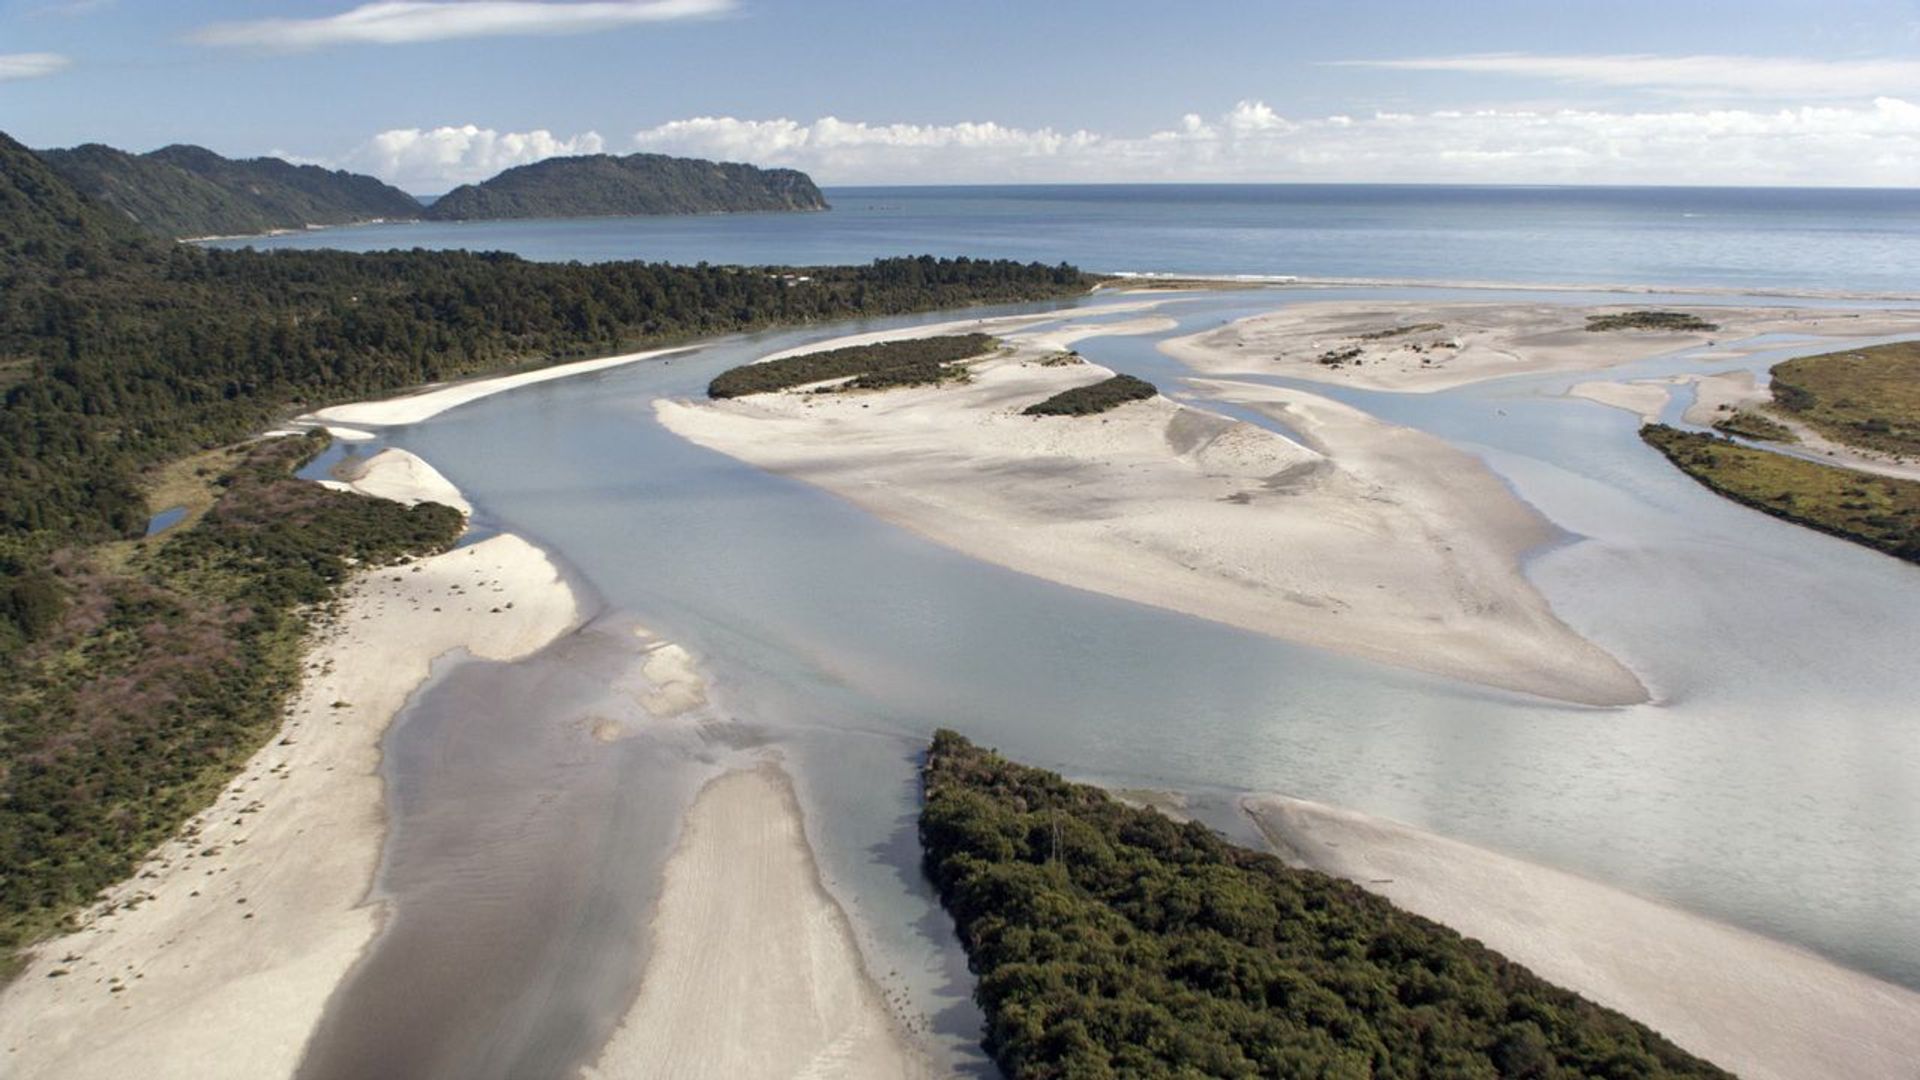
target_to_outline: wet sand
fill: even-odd
[[[1296,799],[1258,795],[1241,804],[1276,851],[1292,860],[1353,881],[1407,909],[1453,928],[1528,967],[1538,975],[1646,1023],[1682,1046],[1752,1080],[1909,1080],[1920,1060],[1920,994],[1836,965],[1809,952],[1576,876],[1365,815]]]

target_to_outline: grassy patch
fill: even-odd
[[[91,552],[68,549],[51,560],[60,603],[58,618],[0,658],[0,949],[10,951],[61,927],[64,917],[131,872],[148,852],[214,797],[279,724],[287,696],[297,685],[309,614],[320,609],[354,564],[376,564],[449,545],[463,528],[459,513],[437,504],[410,508],[294,480],[291,473],[327,444],[320,435],[254,443],[218,477],[219,497],[197,523],[145,544],[118,568],[106,568]]]
[[[924,767],[925,800],[919,825],[926,867],[968,953],[987,1027],[984,1044],[1009,1078],[1124,1077],[1726,1077],[1644,1026],[1549,983],[1476,943],[1349,884],[1228,843],[1198,823],[1178,824],[1152,810],[1128,808],[1099,790],[1010,762],[950,732],[939,732]]]
[[[1920,342],[1906,342],[1794,359],[1773,367],[1771,388],[1776,402],[1824,435],[1841,442],[1903,456],[1920,456]]]
[[[1689,313],[1649,310],[1635,310],[1587,317],[1586,330],[1592,332],[1623,330],[1650,330],[1674,332],[1704,332],[1718,330],[1718,326]]]
[[[1024,409],[1021,415],[1038,416],[1077,416],[1098,414],[1132,401],[1149,399],[1157,394],[1157,388],[1151,383],[1129,375],[1119,374],[1100,382],[1063,391]]]
[[[1778,453],[1743,446],[1715,435],[1683,431],[1662,425],[1642,427],[1642,438],[1667,456],[1678,467],[1715,492],[1759,510],[1915,562],[1920,562],[1920,482],[1900,480],[1802,460]]]
[[[1781,443],[1793,443],[1798,441],[1791,429],[1766,415],[1750,409],[1742,409],[1714,420],[1712,426],[1723,433],[1759,441],[1769,441]]]
[[[849,380],[841,389],[878,389],[941,382],[960,374],[952,365],[984,355],[997,347],[998,341],[990,335],[975,333],[893,341],[835,349],[733,368],[711,380],[708,390],[710,398],[723,399],[782,390],[813,383],[839,379]]]

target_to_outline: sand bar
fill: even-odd
[[[1458,303],[1315,301],[1290,306],[1161,343],[1160,350],[1207,375],[1264,374],[1378,390],[1425,393],[1513,375],[1547,372],[1597,370],[1711,343],[1718,354],[1733,359],[1753,351],[1741,342],[1760,334],[1794,334],[1840,340],[1920,331],[1920,311],[1876,311],[1686,305],[1678,308],[1719,326],[1714,331],[1676,332],[1634,330],[1586,331],[1586,316],[1638,310],[1636,305],[1579,306],[1530,302]]]
[[[790,782],[779,766],[770,763],[726,773],[703,788],[687,815],[678,846],[668,863],[653,926],[654,948],[638,997],[588,1077],[750,1080],[801,1077],[890,1080],[927,1076],[926,1062],[905,1038],[864,966],[847,918],[821,883]]]
[[[1296,861],[1356,882],[1405,908],[1473,937],[1547,979],[1644,1022],[1688,1049],[1751,1080],[1908,1080],[1920,1058],[1920,994],[1845,968],[1809,952],[1576,876],[1350,811],[1288,798],[1260,795],[1241,804],[1277,851]]]
[[[304,682],[281,731],[180,837],[160,846],[134,878],[114,888],[74,934],[47,942],[0,998],[0,1076],[68,1080],[150,1078],[262,1080],[291,1076],[333,990],[377,932],[381,915],[365,900],[385,836],[379,745],[389,723],[441,654],[460,649],[494,660],[527,656],[566,632],[579,618],[574,595],[544,552],[514,535],[501,535],[415,563],[368,572],[344,589],[338,616],[316,633]]]
[[[1590,381],[1577,384],[1568,390],[1568,396],[1593,402],[1635,414],[1644,423],[1657,423],[1672,394],[1669,385],[1660,382],[1643,380],[1631,382]]]
[[[516,388],[589,373],[687,351],[688,347],[646,351],[556,365],[517,374],[459,382],[407,396],[328,407],[302,417],[304,421],[331,424],[348,424],[378,427],[417,423],[464,404]]]
[[[436,469],[422,458],[400,448],[387,448],[368,459],[344,485],[350,490],[412,506],[424,502],[433,502],[453,507],[464,516],[471,516],[472,508],[460,491]]]
[[[822,486],[893,522],[967,554],[1054,581],[1400,666],[1581,703],[1622,705],[1647,699],[1634,674],[1560,622],[1518,569],[1520,556],[1555,533],[1478,461],[1438,440],[1315,396],[1245,385],[1242,400],[1285,413],[1317,445],[1304,447],[1268,430],[1158,397],[1085,418],[1023,418],[1019,410],[1060,390],[1106,378],[1111,372],[1090,363],[1045,364],[1066,342],[1117,329],[1081,325],[1008,340],[1013,348],[973,365],[970,383],[849,394],[778,393],[718,402],[655,402],[662,424],[697,443]]]

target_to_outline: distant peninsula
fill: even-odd
[[[99,144],[86,144],[74,148],[38,151],[40,157],[63,179],[84,194],[119,211],[151,233],[174,238],[239,235],[379,220],[410,220],[421,216],[421,204],[406,192],[368,176],[310,165],[297,165],[272,157],[235,160],[197,146],[174,145],[140,155]]]
[[[507,170],[482,184],[460,186],[431,204],[421,216],[433,221],[475,220],[825,210],[829,206],[811,178],[801,171],[650,154],[636,154],[627,156],[595,155],[555,158]]]

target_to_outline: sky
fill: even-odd
[[[431,194],[554,154],[658,152],[804,168],[824,185],[1045,182],[1401,182],[1920,186],[1920,0],[1488,1],[1152,0],[600,0],[0,0],[0,129],[37,148],[99,142],[137,151],[187,141],[233,156],[273,155],[373,174],[415,193]]]

